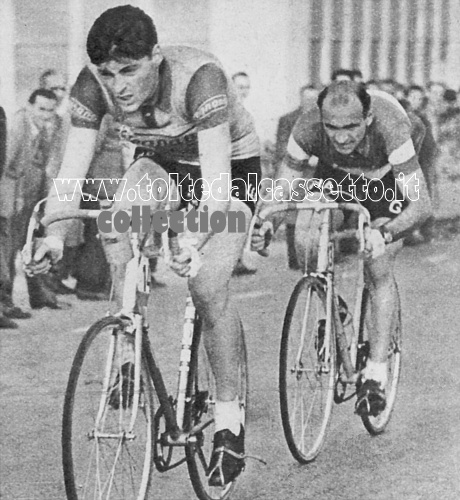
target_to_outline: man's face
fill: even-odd
[[[429,92],[429,99],[434,103],[441,103],[443,99],[443,96],[445,89],[442,85],[436,84],[434,84],[430,87]]]
[[[45,83],[44,88],[53,91],[58,99],[58,103],[61,103],[65,96],[67,91],[66,87],[66,83],[63,76],[59,74],[54,74],[47,77]]]
[[[323,104],[322,115],[322,121],[326,133],[336,150],[343,155],[350,155],[357,147],[363,139],[366,132],[366,128],[371,122],[371,118],[364,119],[362,105],[357,96],[351,96],[346,104],[339,102],[333,97],[327,96]]]
[[[413,110],[418,110],[422,108],[423,107],[424,95],[422,91],[415,89],[411,89],[408,94],[407,99],[410,104],[410,105]]]
[[[153,97],[159,87],[159,67],[162,60],[162,55],[155,48],[152,57],[144,57],[140,59],[123,58],[117,60],[113,60],[100,64],[97,69],[100,76],[106,87],[116,102],[125,113],[132,113],[136,111],[148,100]]]
[[[315,104],[319,93],[320,92],[315,89],[304,89],[301,93],[301,100],[300,104],[302,109],[305,111],[307,110]]]
[[[248,97],[250,90],[250,83],[249,78],[241,75],[242,76],[239,76],[235,77],[233,81],[236,89],[237,94],[240,100],[243,101]]]
[[[31,112],[32,120],[35,125],[41,130],[46,124],[52,120],[54,116],[56,111],[57,101],[53,99],[49,99],[43,96],[36,96],[35,102],[30,106]]]

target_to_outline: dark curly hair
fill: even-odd
[[[94,23],[89,32],[87,40],[87,53],[92,63],[96,65],[109,61],[123,58],[140,59],[151,54],[152,49],[158,42],[156,29],[151,18],[141,9],[129,5],[125,5],[106,10]]]
[[[352,95],[356,95],[360,101],[363,107],[363,116],[367,118],[371,103],[371,97],[368,93],[365,84],[360,82],[360,83],[343,80],[341,81],[334,81],[329,86],[324,88],[320,93],[317,100],[317,104],[320,110],[322,111],[323,104],[326,97],[330,94],[339,100],[345,103],[346,100]]]

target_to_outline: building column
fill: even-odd
[[[84,0],[68,0],[68,7],[70,20],[69,29],[69,36],[68,41],[69,45],[68,50],[68,82],[72,85],[85,63],[86,59],[86,37],[84,21]]]
[[[368,0],[362,3],[363,14],[362,21],[362,39],[360,59],[360,68],[365,82],[371,78],[371,64],[372,42],[372,10],[374,6],[374,1]]]
[[[399,3],[399,33],[396,68],[396,81],[402,84],[407,84],[408,47],[408,34],[409,12],[409,1],[404,1]]]
[[[16,111],[16,100],[15,47],[15,23],[16,19],[14,5],[14,0],[1,0],[0,5],[0,18],[4,20],[0,33],[0,66],[2,69],[0,76],[0,104],[4,109],[8,116]]]
[[[383,0],[380,24],[381,40],[379,54],[378,74],[380,79],[387,79],[390,75],[390,63],[389,56],[390,58],[391,36],[392,31],[391,14],[391,0]]]
[[[333,0],[323,0],[323,13],[322,17],[323,21],[322,42],[321,51],[320,74],[320,79],[322,84],[329,84],[331,77],[332,42],[333,35],[332,31],[333,25]]]
[[[459,0],[449,1],[449,7],[448,44],[446,62],[445,80],[448,85],[457,90],[459,88],[460,80],[460,4]]]
[[[443,15],[443,0],[433,0],[433,26],[431,50],[430,58],[431,56],[430,81],[442,81],[444,76],[443,71],[443,66],[441,58],[442,41],[443,33],[443,27],[442,23]]]
[[[415,84],[424,85],[425,52],[426,34],[426,20],[427,0],[418,0],[417,4],[416,25],[415,33],[416,33],[414,56],[414,71],[413,78]]]
[[[353,0],[344,0],[343,9],[343,32],[342,36],[343,38],[341,54],[341,67],[347,69],[351,69],[352,63],[353,37],[354,18],[353,17]]]
[[[301,86],[312,83],[312,78],[310,73],[311,43],[311,0],[303,0],[291,3],[291,12],[289,30],[290,36],[288,56],[289,56],[289,63],[287,69],[287,83],[286,87],[287,93],[287,102],[294,103],[298,101],[299,91]]]

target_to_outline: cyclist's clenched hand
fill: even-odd
[[[252,233],[251,240],[251,250],[261,252],[268,247],[270,243],[273,236],[273,225],[270,221],[266,221],[261,224],[257,222],[254,226],[254,229]]]
[[[168,263],[171,269],[177,274],[182,277],[188,277],[192,278],[195,277],[202,264],[198,251],[195,246],[189,245],[185,245],[181,248],[180,253],[170,257]]]
[[[378,229],[373,229],[369,226],[366,226],[364,230],[365,246],[364,251],[367,257],[375,259],[381,256],[385,253],[385,241],[381,233]]]
[[[49,271],[52,265],[62,259],[64,247],[64,241],[55,236],[46,236],[34,254],[32,259],[26,264],[26,272],[30,275],[43,274]]]

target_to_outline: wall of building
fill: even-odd
[[[215,52],[221,59],[229,72],[246,71],[252,79],[252,93],[249,104],[266,139],[273,137],[277,117],[297,106],[298,88],[305,83],[325,84],[336,67],[354,67],[362,70],[366,78],[394,78],[404,83],[426,83],[430,80],[444,81],[457,90],[460,85],[460,2],[455,0],[167,0],[132,0],[133,4],[140,6],[154,17],[162,44],[183,43]],[[0,33],[0,99],[9,109],[21,105],[36,86],[39,74],[50,66],[67,72],[72,80],[86,59],[85,50],[86,33],[94,20],[101,12],[122,2],[110,0],[1,0],[0,15],[9,20]]]

